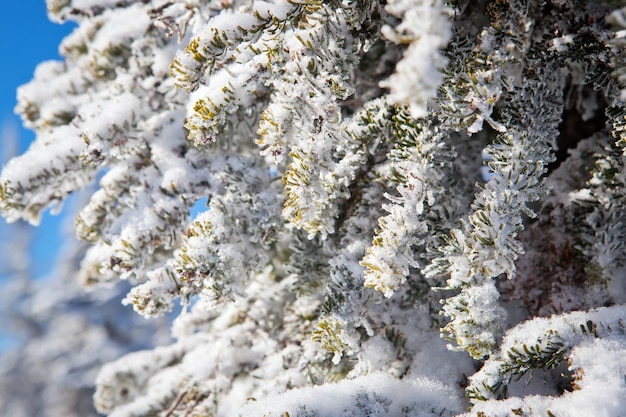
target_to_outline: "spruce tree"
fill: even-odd
[[[99,412],[113,417],[184,416],[509,416],[622,415],[626,404],[625,268],[626,102],[626,7],[621,2],[589,0],[327,0],[47,0],[51,19],[79,24],[60,46],[65,61],[41,63],[32,81],[18,90],[18,112],[38,137],[28,151],[7,164],[0,175],[0,211],[7,220],[38,222],[42,212],[94,183],[97,187],[74,220],[77,236],[90,244],[75,278],[94,291],[123,279],[133,286],[123,301],[148,320],[174,311],[173,344],[131,353],[103,366],[96,380],[95,406]],[[196,216],[190,209],[206,198],[207,206]]]

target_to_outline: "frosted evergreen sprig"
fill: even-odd
[[[490,4],[488,8],[492,23],[482,31],[473,46],[466,44],[460,33],[445,52],[450,64],[444,68],[445,78],[436,101],[441,109],[440,117],[445,124],[456,130],[465,129],[469,135],[482,131],[485,120],[497,132],[505,132],[507,127],[492,116],[496,105],[506,92],[512,89],[511,81],[516,67],[530,45],[530,36],[533,23],[528,14],[529,8],[528,1],[517,0],[506,3],[500,2]]]
[[[610,68],[612,72],[609,84],[604,90],[608,105],[606,109],[607,125],[611,128],[612,143],[605,144],[604,153],[597,156],[587,190],[580,198],[582,204],[587,205],[591,203],[592,207],[585,221],[593,233],[586,238],[585,250],[592,260],[586,269],[592,279],[611,286],[620,285],[616,281],[626,263],[623,240],[626,236],[626,222],[623,190],[626,183],[626,111],[624,107],[624,87],[626,79],[624,75],[624,41],[626,22],[624,14],[625,10],[621,8],[614,11],[607,17],[607,22],[612,25],[612,36],[607,42],[610,52]]]
[[[342,120],[341,102],[353,93],[349,78],[339,74],[351,71],[359,60],[359,44],[346,44],[346,40],[337,38],[333,35],[347,29],[349,22],[341,9],[333,10],[323,5],[319,10],[309,16],[303,29],[292,34],[289,39],[290,51],[296,58],[286,68],[293,66],[296,74],[275,82],[274,88],[279,92],[273,98],[284,97],[286,91],[290,89],[287,108],[298,103],[299,110],[292,113],[293,120],[289,122],[293,129],[292,145],[289,154],[292,160],[283,177],[287,197],[282,215],[297,227],[305,229],[311,238],[319,233],[323,238],[334,232],[334,220],[338,215],[338,200],[349,197],[348,187],[355,177],[357,169],[367,161],[367,144],[354,139],[346,130],[350,129],[351,119]],[[302,97],[311,97],[306,101],[302,101]],[[265,116],[266,124],[271,122]]]
[[[190,139],[197,144],[206,144],[214,140],[227,114],[262,90],[263,82],[274,91],[259,126],[261,149],[277,158],[286,151],[290,153],[291,163],[283,179],[287,196],[283,213],[286,219],[307,230],[311,237],[320,232],[323,237],[333,231],[332,219],[337,216],[336,199],[345,198],[354,169],[364,162],[352,145],[339,148],[334,144],[350,138],[342,132],[340,101],[346,99],[353,92],[344,73],[357,63],[360,44],[346,44],[346,40],[332,37],[352,25],[359,28],[368,13],[355,13],[351,6],[313,4],[305,6],[286,3],[255,3],[255,9],[223,13],[213,18],[200,35],[190,42],[185,53],[179,53],[171,68],[179,85],[193,92],[202,81],[202,77],[209,76],[207,87],[199,89],[186,123]],[[319,165],[323,170],[313,173],[308,167]],[[317,122],[312,125],[300,123],[312,118]],[[225,68],[216,72],[219,61]],[[246,87],[249,80],[255,80],[250,88]],[[327,148],[315,150],[321,143]],[[298,113],[287,111],[299,107]],[[289,144],[283,141],[293,136]]]
[[[93,168],[86,168],[79,157],[84,145],[75,128],[70,126],[63,126],[45,136],[49,142],[60,136],[65,138],[65,147],[48,149],[44,140],[30,147],[30,153],[14,158],[4,167],[0,181],[0,209],[7,220],[11,222],[21,219],[27,220],[32,224],[38,224],[43,210],[55,204],[59,204],[72,192],[83,187],[92,182],[96,172]],[[23,170],[30,165],[34,166],[32,170]]]
[[[267,82],[273,62],[281,57],[279,49],[284,31],[292,14],[297,11],[297,7],[286,2],[275,4],[256,2],[254,10],[245,10],[240,11],[226,10],[213,17],[196,37],[191,40],[184,52],[179,51],[171,66],[171,71],[176,80],[176,85],[190,92],[194,92],[185,125],[189,132],[188,139],[197,146],[206,145],[214,142],[223,130],[227,120],[240,107],[250,106],[252,102],[265,94],[263,85]]]
[[[341,238],[337,245],[337,253],[327,259],[328,268],[327,279],[321,283],[324,287],[320,318],[317,321],[313,337],[324,349],[333,354],[332,362],[338,364],[342,358],[358,356],[364,340],[374,335],[370,321],[372,317],[367,317],[368,306],[377,302],[378,296],[371,290],[364,287],[364,268],[360,262],[372,237],[370,223],[375,214],[370,208],[383,187],[380,180],[376,179],[375,174],[371,173],[358,179],[361,194],[358,200],[352,201],[347,217],[337,232]],[[362,121],[366,124],[372,114],[364,112]],[[374,129],[373,125],[368,124],[367,127]],[[382,108],[374,107],[382,112]],[[363,330],[367,335],[363,336]]]
[[[187,222],[190,203],[180,199],[165,199],[157,201],[148,198],[142,200],[135,208],[139,209],[138,213],[125,215],[115,221],[89,251],[94,257],[88,256],[83,265],[81,280],[87,284],[94,284],[99,281],[98,274],[106,275],[108,270],[124,278],[131,277],[140,278],[156,264],[170,256],[173,249],[179,244],[180,234],[176,225]],[[132,221],[133,227],[123,223],[124,220]],[[138,229],[144,231],[142,235],[137,234]]]
[[[180,229],[180,224],[186,224],[191,206],[211,189],[217,187],[214,172],[208,169],[193,169],[195,163],[207,164],[207,160],[188,150],[183,156],[176,148],[185,145],[181,134],[179,144],[160,139],[152,139],[150,147],[142,152],[126,159],[126,164],[120,164],[105,174],[100,181],[101,189],[94,194],[91,200],[76,218],[78,236],[94,242],[95,246],[89,250],[89,255],[83,263],[82,281],[93,285],[100,280],[98,276],[108,277],[110,272],[115,272],[124,276],[140,278],[155,265],[171,256],[172,252],[180,243],[183,233]]]
[[[191,307],[189,312],[177,318],[172,330],[179,341],[166,347],[132,353],[102,368],[97,380],[97,389],[94,399],[98,410],[112,416],[128,416],[147,417],[158,412],[181,416],[188,412],[218,415],[228,413],[230,400],[242,405],[248,398],[263,398],[270,392],[280,392],[324,381],[326,357],[315,343],[306,340],[311,334],[311,326],[302,325],[302,317],[311,314],[306,302],[294,296],[289,279],[280,279],[271,268],[267,268],[245,287],[249,298],[239,298],[233,303],[225,304],[218,311],[210,307],[210,301],[201,299]],[[268,383],[258,383],[269,375],[276,375],[276,379]]]
[[[231,9],[226,9],[211,18],[198,34],[189,42],[184,51],[179,51],[172,63],[171,72],[176,80],[176,85],[190,92],[194,91],[214,73],[219,68],[237,59],[239,55],[246,55],[245,51],[250,48],[254,51],[255,41],[262,37],[265,31],[279,31],[289,17],[299,9],[297,5],[288,1],[283,0],[273,3],[258,1],[252,7],[241,10]]]
[[[442,329],[445,335],[458,343],[459,348],[467,350],[474,358],[480,358],[488,354],[496,345],[496,338],[501,328],[504,311],[496,306],[498,295],[492,280],[501,275],[506,275],[510,280],[515,274],[515,260],[524,251],[516,237],[523,228],[522,213],[534,217],[534,212],[527,207],[527,203],[536,201],[547,192],[542,178],[547,169],[547,161],[551,160],[561,116],[561,86],[555,81],[528,80],[525,87],[518,90],[502,115],[508,130],[498,135],[495,142],[487,147],[485,153],[492,157],[488,164],[491,170],[490,178],[472,204],[472,211],[463,230],[454,231],[446,260],[436,260],[427,269],[427,275],[432,277],[438,274],[442,265],[448,262],[449,279],[447,283],[448,289],[461,289],[461,293],[445,300],[443,311],[452,320]],[[535,104],[540,101],[544,103],[541,108]],[[479,338],[469,336],[479,334]]]
[[[614,76],[620,89],[619,94],[619,98],[621,102],[626,102],[626,91],[623,86],[626,86],[626,74],[625,70],[626,56],[626,7],[621,8],[613,11],[607,18],[606,21],[614,26],[613,35],[612,39],[609,40],[608,45],[613,50],[611,54],[611,66],[614,72]]]
[[[180,296],[181,288],[180,279],[169,261],[166,265],[152,269],[145,274],[146,281],[132,288],[122,302],[125,305],[132,305],[134,310],[145,318],[152,318],[159,317],[174,310],[174,302],[176,298]]]
[[[129,171],[123,166],[115,166],[100,180],[100,189],[95,192],[86,206],[77,216],[75,222],[77,236],[81,239],[93,243],[104,237],[105,231],[111,227],[116,218],[120,217],[125,209],[136,207],[137,197],[141,189],[140,181],[141,171],[137,170]]]
[[[180,248],[174,255],[173,267],[178,277],[180,294],[187,303],[190,297],[196,294],[207,300],[222,301],[244,293],[244,289],[253,275],[265,268],[272,253],[270,246],[278,237],[278,232],[283,224],[280,215],[281,196],[271,184],[271,179],[267,167],[248,159],[231,159],[226,169],[220,175],[224,189],[223,194],[213,197],[209,204],[209,210],[200,214],[190,225]]]
[[[74,74],[59,84],[57,95],[65,94],[78,105],[69,114],[74,117],[72,124],[80,129],[80,136],[85,145],[80,155],[82,162],[90,169],[113,166],[101,179],[101,188],[77,218],[79,236],[95,243],[84,260],[80,278],[85,284],[110,283],[118,275],[142,279],[145,273],[149,280],[128,295],[136,302],[137,308],[147,315],[157,315],[171,308],[172,300],[177,294],[178,288],[171,273],[164,273],[161,267],[153,268],[170,257],[182,238],[181,226],[187,223],[189,207],[217,183],[208,170],[197,171],[198,167],[210,165],[205,157],[187,149],[181,131],[175,125],[181,121],[181,110],[185,92],[172,93],[174,84],[168,79],[168,67],[175,50],[166,46],[174,43],[160,32],[149,27],[151,19],[158,18],[163,11],[150,3],[142,6],[119,5],[110,12],[115,18],[109,19],[109,14],[81,22],[79,29],[65,41],[62,49],[74,65],[71,69],[84,68],[80,78]],[[33,124],[39,121],[33,117],[42,114],[42,106],[33,107],[31,97],[39,98],[37,85],[25,87],[21,96]],[[123,30],[115,30],[116,24],[127,21],[133,15],[136,21]],[[184,15],[184,27],[197,23],[199,16]],[[99,118],[103,106],[117,109]],[[97,101],[92,93],[93,85],[99,85]],[[142,26],[147,36],[139,36]],[[132,82],[135,77],[142,82]]]
[[[81,93],[93,85],[93,80],[85,76],[81,69],[64,63],[50,61],[39,66],[32,81],[28,84],[21,86],[17,92],[17,104],[15,111],[20,114],[24,125],[36,131],[49,131],[55,127],[67,125],[76,116],[79,107],[85,100]],[[50,85],[54,79],[50,93],[55,99],[50,100],[45,96],[41,97],[41,90]]]
[[[8,198],[13,188],[33,191],[39,187],[46,189],[37,202],[28,202],[31,192],[21,193],[19,206],[30,211],[34,220],[44,208],[91,182],[102,167],[127,163],[127,169],[141,171],[148,166],[158,170],[164,168],[163,164],[151,160],[154,153],[150,143],[167,129],[163,126],[177,117],[166,111],[177,105],[176,95],[169,95],[167,101],[153,95],[153,87],[157,92],[168,72],[157,64],[164,56],[167,63],[170,53],[166,50],[156,53],[148,48],[161,47],[166,42],[159,32],[150,30],[150,4],[124,4],[105,13],[100,9],[92,20],[79,18],[81,25],[63,44],[62,52],[67,55],[68,65],[49,64],[41,67],[34,81],[20,90],[18,109],[31,126],[41,132],[38,146],[48,146],[62,137],[66,145],[54,147],[55,157],[49,152],[42,153],[51,162],[37,165],[44,169],[41,176],[28,173],[30,180],[20,179],[18,171],[6,169],[3,175],[8,187],[5,194]],[[78,221],[82,228],[81,234],[91,240],[103,238],[109,242],[116,239],[102,231],[111,226],[124,209],[109,200],[92,206],[98,213],[90,214],[88,209]],[[130,178],[145,179],[142,175],[124,175],[121,168],[113,170],[115,176],[123,182]],[[62,7],[76,16],[92,13],[78,7],[71,9],[71,1]],[[161,191],[157,186],[155,191],[145,181],[138,187],[144,195]],[[109,194],[118,190],[112,175],[103,180],[110,189]],[[54,102],[65,103],[56,113],[52,112]],[[171,241],[170,237],[156,237],[154,232],[147,234],[163,241]],[[42,89],[43,83],[49,85],[52,78],[54,89]],[[132,83],[133,77],[142,77],[142,83]],[[46,171],[62,173],[66,175],[46,175]],[[89,267],[90,273],[100,270],[99,266]],[[173,143],[164,147],[169,150],[178,147]],[[132,25],[119,25],[130,20],[134,21]],[[150,112],[166,110],[156,116]],[[136,248],[135,242],[122,238]],[[35,156],[31,154],[27,157],[34,162]],[[121,183],[119,189],[129,188]],[[103,115],[103,108],[111,109]],[[64,126],[53,120],[64,121]]]
[[[332,148],[333,142],[339,142],[338,138],[334,138],[329,131],[323,142],[329,147],[320,150],[315,137],[311,137],[303,144],[292,149],[290,153],[292,160],[283,178],[287,198],[283,211],[283,216],[296,226],[305,229],[311,238],[318,234],[323,238],[335,231],[334,220],[339,216],[338,200],[349,197],[348,187],[355,176],[356,171],[366,160],[366,154],[361,148],[361,144],[356,142],[346,149],[338,152]],[[333,159],[340,159],[336,163]],[[315,165],[319,168],[314,170]]]
[[[200,97],[195,100],[185,121],[185,127],[188,131],[187,139],[196,146],[201,147],[214,143],[223,131],[228,119],[241,107],[250,104],[250,98],[256,98],[258,89],[262,89],[259,79],[264,67],[258,62],[249,62],[243,65],[230,65],[228,71],[222,70],[219,75],[214,75],[208,85],[199,89],[194,93],[193,98]]]
[[[626,235],[626,223],[624,197],[624,188],[626,184],[626,154],[623,147],[618,145],[622,139],[621,133],[613,129],[613,141],[618,138],[617,143],[611,141],[605,145],[605,154],[597,157],[586,192],[580,196],[580,202],[591,209],[586,218],[586,224],[591,228],[591,234],[585,237],[586,243],[584,250],[591,257],[592,261],[586,268],[591,278],[605,285],[621,285],[617,282],[626,263],[626,257],[624,253],[624,239]],[[623,114],[623,109],[613,109],[617,114]]]
[[[394,148],[390,153],[391,167],[391,176],[398,182],[397,191],[399,196],[386,195],[391,203],[382,206],[389,214],[378,219],[379,229],[375,235],[366,255],[361,262],[365,267],[365,285],[380,291],[389,298],[397,288],[404,283],[409,273],[409,267],[418,267],[418,262],[414,254],[415,246],[422,245],[426,235],[433,232],[432,222],[437,220],[428,217],[429,208],[441,203],[443,190],[442,184],[444,172],[440,169],[451,160],[452,154],[446,143],[448,136],[437,127],[427,122],[417,121],[411,118],[406,110],[400,108],[393,117]]]

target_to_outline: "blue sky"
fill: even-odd
[[[0,26],[0,44],[3,57],[3,63],[0,68],[0,132],[14,131],[19,137],[19,153],[23,152],[34,138],[34,133],[21,127],[21,120],[13,112],[16,102],[16,88],[29,81],[32,77],[37,64],[45,60],[55,59],[59,61],[58,47],[62,39],[75,27],[71,24],[59,25],[48,20],[45,0],[29,0],[9,1],[5,0],[0,7],[2,22]],[[38,276],[44,276],[56,254],[55,248],[59,246],[57,231],[60,217],[47,214],[36,232],[31,251],[33,272]],[[2,151],[6,150],[8,144],[2,143]],[[0,224],[4,224],[4,220],[0,220]]]

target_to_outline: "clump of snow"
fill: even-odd
[[[381,373],[366,376],[333,384],[326,384],[322,386],[292,390],[277,396],[269,397],[245,405],[238,413],[238,417],[283,417],[287,416],[294,417],[314,416],[321,417],[348,416],[397,417],[410,415],[417,417],[454,416],[463,409],[463,405],[454,394],[454,390],[438,382],[426,379],[400,380]]]

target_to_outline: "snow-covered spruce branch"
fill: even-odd
[[[199,174],[194,167],[206,165],[206,157],[186,150],[183,136],[176,124],[182,120],[181,105],[183,96],[175,91],[167,73],[174,51],[167,46],[176,42],[152,27],[152,19],[168,9],[155,9],[152,4],[126,4],[103,13],[58,2],[50,5],[51,11],[60,19],[74,19],[81,24],[63,43],[61,50],[68,60],[66,64],[48,63],[39,68],[34,81],[20,89],[18,109],[26,123],[38,132],[39,139],[23,157],[34,163],[38,157],[45,159],[28,169],[17,162],[3,171],[3,211],[12,219],[23,217],[35,222],[42,210],[92,181],[100,171],[106,170],[101,179],[101,189],[77,218],[79,235],[96,244],[84,262],[81,274],[86,283],[111,281],[116,274],[140,276],[176,245],[180,235],[180,224],[185,222],[190,206],[207,191],[208,177]],[[185,176],[195,170],[193,178]]]
[[[581,204],[590,208],[590,212],[585,219],[590,231],[589,235],[585,237],[586,244],[585,251],[590,257],[591,261],[586,268],[586,272],[599,283],[610,286],[620,293],[624,287],[621,279],[626,262],[624,239],[626,238],[626,220],[624,198],[624,187],[626,187],[626,155],[623,148],[612,141],[608,141],[605,147],[605,153],[596,160],[592,176],[588,183],[588,189],[578,197]],[[618,141],[622,140],[620,135],[616,134]]]
[[[222,300],[230,298],[235,294],[242,295],[245,287],[253,275],[263,270],[273,252],[267,250],[278,237],[278,232],[284,224],[280,215],[281,194],[279,189],[272,185],[272,180],[265,165],[255,166],[255,160],[229,160],[229,166],[220,175],[225,188],[224,194],[211,199],[209,210],[199,215],[189,227],[181,247],[174,255],[174,268],[181,281],[179,290],[182,296],[189,297],[198,293],[208,300]]]
[[[259,1],[254,4],[251,9],[239,11],[232,9],[226,9],[222,12],[212,17],[196,36],[189,42],[184,51],[178,51],[172,65],[172,74],[176,80],[176,85],[189,91],[195,91],[200,84],[205,84],[214,72],[240,55],[244,58],[249,59],[259,54],[260,50],[255,48],[262,48],[263,42],[259,42],[267,32],[279,31],[286,20],[296,18],[294,15],[301,9],[294,3],[287,1],[281,1],[274,3]],[[268,63],[258,62],[266,65]]]
[[[293,281],[288,279],[277,280],[270,267],[255,276],[255,281],[246,287],[247,298],[239,297],[234,302],[222,305],[219,310],[210,308],[213,301],[201,299],[191,307],[188,313],[177,318],[173,326],[173,332],[178,342],[169,346],[133,353],[104,367],[99,374],[95,402],[98,411],[115,417],[148,416],[158,413],[177,415],[192,413],[203,415],[233,415],[241,405],[248,401],[292,388],[302,387],[322,380],[329,370],[319,346],[308,340],[301,316],[311,314],[305,298],[297,298],[291,290]]]
[[[312,13],[306,15],[306,19],[297,30],[284,34],[290,57],[279,71],[282,75],[273,82],[273,92],[268,110],[277,107],[275,103],[279,101],[281,109],[291,109],[287,120],[283,120],[284,111],[265,112],[258,132],[263,135],[265,125],[274,126],[269,132],[281,132],[281,136],[261,136],[259,143],[264,151],[279,160],[284,151],[289,153],[290,161],[283,178],[287,198],[284,205],[283,216],[297,227],[306,230],[311,238],[319,233],[322,239],[335,231],[334,221],[339,215],[338,200],[349,198],[349,185],[354,181],[357,169],[366,162],[368,153],[367,142],[362,142],[349,133],[351,120],[343,121],[341,102],[354,93],[350,78],[343,75],[355,71],[363,50],[363,44],[354,40],[340,38],[337,34],[358,28],[368,13],[354,21],[351,9],[333,9],[323,4]]]
[[[442,111],[438,116],[449,127],[456,130],[466,130],[469,135],[482,131],[485,120],[495,131],[506,132],[506,126],[492,117],[495,107],[504,94],[513,90],[513,82],[522,60],[530,45],[533,23],[529,13],[530,2],[523,0],[514,0],[506,3],[490,3],[487,11],[491,20],[490,25],[483,29],[473,44],[460,29],[455,33],[456,37],[449,45],[446,51],[450,64],[443,69],[445,76],[436,101]]]
[[[415,246],[424,244],[424,240],[428,235],[433,236],[445,219],[440,213],[446,211],[441,207],[443,202],[453,205],[445,197],[445,168],[455,156],[446,143],[447,135],[436,126],[411,119],[407,111],[403,109],[395,109],[395,114],[386,116],[393,136],[394,147],[389,156],[391,163],[389,170],[394,181],[398,183],[397,190],[399,196],[385,195],[391,204],[382,205],[389,214],[378,219],[379,229],[375,235],[366,255],[361,262],[365,267],[365,285],[381,292],[389,298],[397,288],[404,283],[409,273],[409,267],[418,267],[418,261],[414,256]]]
[[[235,12],[231,10],[226,10],[212,18],[204,27],[199,34],[190,41],[184,51],[179,51],[171,66],[171,72],[176,81],[176,85],[190,92],[198,90],[191,101],[193,105],[184,126],[189,130],[188,139],[197,145],[205,145],[214,142],[225,124],[227,115],[232,115],[238,107],[251,105],[253,101],[263,95],[263,84],[268,80],[269,70],[273,59],[279,59],[281,55],[277,52],[281,39],[273,35],[283,30],[287,22],[298,9],[295,5],[285,1],[276,5],[258,1],[252,11]]]
[[[323,303],[320,308],[321,312],[316,324],[312,337],[323,349],[333,354],[332,362],[338,363],[347,357],[357,357],[361,353],[364,340],[374,336],[372,321],[377,319],[374,314],[368,314],[371,305],[377,302],[377,294],[364,286],[363,266],[359,263],[371,238],[372,231],[370,224],[373,213],[370,205],[376,200],[384,186],[371,175],[359,179],[361,195],[358,200],[353,202],[350,208],[351,216],[343,223],[338,232],[342,236],[335,254],[329,255],[327,278],[321,282],[325,285]],[[370,124],[373,120],[368,117],[374,115],[368,112],[362,121],[361,129],[355,129],[362,133],[376,128],[377,124]],[[360,334],[357,329],[365,330],[366,335]],[[373,113],[378,115],[382,108],[375,106],[378,111]]]
[[[519,89],[502,112],[502,119],[508,130],[498,135],[495,141],[484,150],[489,157],[490,178],[472,204],[472,210],[463,229],[454,230],[451,234],[451,245],[443,250],[449,253],[441,259],[435,259],[427,269],[427,275],[434,276],[441,273],[443,268],[450,274],[447,283],[448,289],[461,289],[460,293],[444,300],[444,314],[451,319],[443,330],[446,335],[457,342],[459,348],[467,350],[475,358],[482,358],[495,348],[504,317],[504,310],[498,306],[499,294],[495,287],[494,279],[503,274],[511,280],[515,274],[515,260],[524,252],[516,237],[523,228],[522,213],[534,218],[535,214],[526,204],[537,200],[547,192],[543,184],[543,177],[551,160],[561,118],[561,87],[553,75],[545,74],[546,80],[536,79],[528,80],[525,86]],[[542,107],[536,106],[541,101]]]
[[[565,314],[546,319],[537,318],[521,324],[509,330],[501,343],[498,353],[488,359],[482,369],[470,378],[470,383],[466,390],[471,401],[476,405],[468,415],[494,417],[514,414],[522,416],[555,415],[578,413],[597,415],[613,415],[621,408],[620,401],[626,393],[626,386],[623,379],[626,372],[626,362],[623,355],[626,350],[624,336],[626,332],[626,308],[622,305],[589,311]],[[545,396],[529,396],[498,401],[506,397],[507,388],[513,378],[537,369],[553,369],[566,359],[569,364],[569,370],[573,375],[573,391],[565,393],[559,397]],[[598,396],[606,396],[606,401],[599,401]]]
[[[612,25],[613,35],[607,43],[613,52],[609,63],[616,79],[608,81],[605,87],[608,104],[606,111],[607,124],[610,128],[610,137],[604,144],[603,153],[596,155],[595,162],[588,184],[588,188],[578,195],[579,203],[591,209],[585,220],[590,233],[584,237],[586,254],[590,257],[591,262],[584,269],[592,279],[616,293],[624,293],[624,284],[622,278],[626,265],[625,244],[626,234],[626,207],[624,201],[626,182],[626,112],[624,108],[625,88],[624,65],[626,46],[624,39],[626,27],[625,9],[621,8],[612,12],[606,19]],[[596,89],[603,85],[599,82],[596,82]],[[614,302],[620,302],[620,296]]]
[[[64,147],[48,150],[46,146],[40,142],[33,145],[28,153],[12,159],[3,170],[3,174],[0,184],[0,209],[8,221],[26,220],[32,224],[39,224],[42,210],[60,204],[70,193],[88,185],[95,178],[95,170],[90,168],[85,169],[80,159],[82,144],[78,130],[67,126],[56,129],[55,133],[60,136],[48,134],[49,141],[53,142],[56,138],[63,137],[65,141]],[[24,169],[32,164],[35,169]]]
[[[333,36],[351,29],[358,29],[374,7],[367,2],[337,6],[312,3],[305,5],[285,1],[274,4],[255,1],[253,11],[223,13],[210,20],[200,34],[190,42],[184,53],[179,52],[172,66],[172,74],[176,77],[178,85],[194,93],[195,102],[186,123],[190,140],[197,144],[210,144],[226,122],[226,115],[234,112],[237,107],[248,106],[255,100],[262,99],[267,87],[271,88],[270,102],[259,126],[261,148],[278,160],[283,153],[289,154],[291,162],[283,180],[287,196],[284,213],[286,219],[308,231],[311,237],[320,232],[323,237],[334,231],[332,220],[338,216],[336,199],[348,197],[347,187],[354,178],[354,170],[364,162],[358,143],[345,145],[352,138],[343,131],[340,103],[354,92],[345,76],[359,61],[362,43]]]

